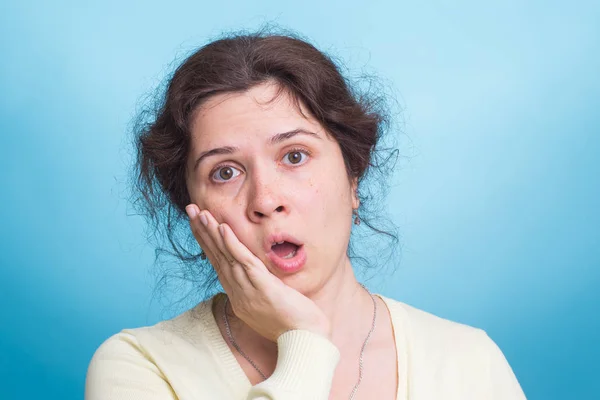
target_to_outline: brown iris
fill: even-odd
[[[302,154],[301,153],[296,151],[297,152],[292,152],[288,154],[288,159],[292,164],[296,164],[300,162],[302,158]]]
[[[220,178],[224,180],[228,180],[232,178],[233,174],[233,171],[231,167],[224,167],[219,170],[219,174]]]

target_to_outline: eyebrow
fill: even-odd
[[[313,137],[317,139],[322,139],[317,133],[308,131],[303,129],[296,129],[287,132],[279,133],[274,135],[268,139],[268,145],[275,145],[290,139],[298,135],[307,135]],[[239,147],[229,146],[225,146],[212,149],[201,153],[195,162],[193,169],[194,171],[202,160],[210,156],[220,155],[233,154],[239,150]]]

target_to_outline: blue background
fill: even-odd
[[[281,1],[200,2],[118,1],[3,1],[0,17],[0,133],[2,196],[0,242],[0,398],[5,399],[81,399],[87,363],[100,342],[121,329],[149,324],[180,311],[153,299],[152,249],[144,240],[142,219],[127,216],[127,168],[132,156],[125,135],[140,99],[152,90],[179,59],[223,30],[256,27],[269,20],[307,35],[320,48],[340,57],[351,70],[368,69],[394,86],[404,110],[402,124],[405,135],[403,154],[409,155],[396,173],[389,199],[390,214],[400,228],[402,248],[395,275],[373,282],[370,288],[436,314],[485,329],[504,352],[529,399],[600,399],[599,363],[600,355],[600,166],[600,6],[598,2],[506,1],[494,5],[477,1],[365,2],[302,1],[283,5]]]

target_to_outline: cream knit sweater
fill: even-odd
[[[332,380],[340,356],[337,348],[325,338],[307,331],[295,330],[281,335],[277,342],[279,351],[276,370],[268,379],[257,385],[252,386],[221,334],[212,312],[212,298],[173,319],[152,326],[125,330],[109,338],[96,350],[88,369],[85,392],[85,400],[285,400],[328,399]],[[379,295],[386,304],[391,316],[397,348],[398,382],[397,400],[467,400],[471,399],[520,400],[525,398],[520,386],[502,352],[483,330],[443,319],[395,300]]]

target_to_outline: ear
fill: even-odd
[[[358,197],[358,178],[353,178],[351,182],[352,207],[354,209],[358,209],[359,205],[360,205],[360,201]]]

